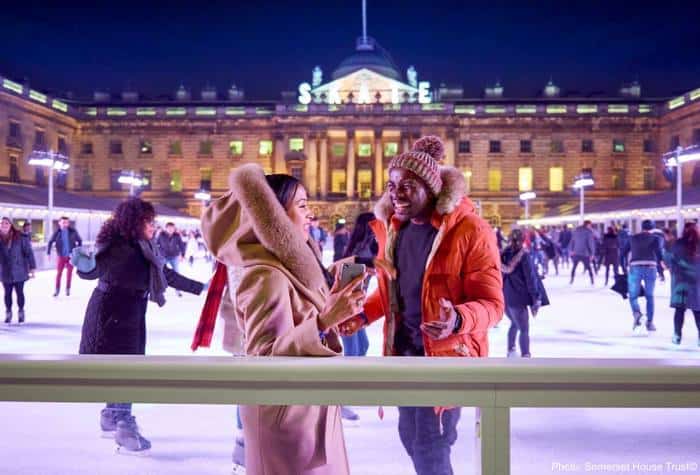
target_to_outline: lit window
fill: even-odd
[[[518,187],[519,191],[531,191],[533,182],[533,171],[531,167],[520,167],[518,177]]]
[[[463,154],[467,154],[471,153],[470,145],[470,141],[468,140],[463,140],[458,142],[458,153]]]
[[[388,157],[392,157],[397,155],[398,153],[398,145],[400,145],[396,142],[389,142],[384,144],[384,156]]]
[[[564,190],[564,171],[562,167],[551,167],[549,170],[549,190],[553,192],[559,192]]]
[[[582,140],[582,147],[581,149],[582,153],[593,153],[594,151],[594,144],[593,140],[587,139],[586,140]]]
[[[552,140],[550,144],[550,152],[554,154],[560,154],[564,153],[564,146],[563,141],[559,140]]]
[[[621,139],[614,139],[613,142],[613,152],[616,153],[624,153],[625,151],[625,144],[623,140]]]
[[[625,174],[623,169],[614,169],[612,173],[612,188],[615,190],[625,190]]]
[[[304,148],[304,139],[302,138],[290,138],[289,141],[289,150],[292,151],[299,152],[303,152]]]
[[[360,198],[371,198],[372,194],[372,171],[365,169],[360,169],[357,174],[358,184],[358,189]]]
[[[369,143],[360,143],[358,146],[358,156],[361,157],[370,157],[372,153],[372,145]]]
[[[346,193],[346,171],[342,169],[334,169],[331,173],[331,191],[334,193]]]
[[[205,141],[200,141],[199,148],[199,155],[203,155],[208,156],[212,154],[213,144],[211,140],[203,140]]]
[[[501,142],[496,140],[493,140],[489,141],[489,153],[501,153]]]
[[[531,140],[521,140],[520,143],[520,151],[521,153],[525,153],[527,154],[532,153],[532,144]]]
[[[182,192],[183,188],[182,178],[182,174],[181,170],[171,170],[170,175],[170,192]]]
[[[273,148],[273,142],[270,140],[261,140],[259,143],[259,155],[264,156],[268,156],[272,154]]]
[[[488,191],[496,192],[501,190],[501,181],[502,175],[500,169],[488,169]]]
[[[178,141],[174,141],[170,142],[169,147],[169,155],[178,156],[182,155],[182,150],[181,143],[178,139]]]
[[[229,146],[230,154],[233,156],[238,156],[242,155],[243,151],[243,141],[239,140],[234,140],[229,142]]]
[[[142,154],[146,154],[150,155],[153,152],[152,143],[150,140],[142,139],[140,142],[140,153]]]
[[[465,179],[467,192],[471,191],[471,185],[472,173],[471,169],[468,168],[463,170],[463,175]]]
[[[337,157],[344,157],[346,153],[346,147],[344,143],[340,142],[337,142],[332,144],[331,148],[331,152],[332,156]]]

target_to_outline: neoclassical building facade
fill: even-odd
[[[301,83],[297,91],[284,93],[278,101],[248,101],[236,87],[222,93],[208,88],[195,95],[181,86],[169,99],[152,100],[129,90],[118,97],[98,92],[89,100],[71,100],[49,96],[8,78],[0,77],[0,181],[46,186],[46,177],[27,163],[33,150],[55,150],[67,156],[71,166],[67,174],[58,178],[57,185],[71,191],[102,196],[126,196],[127,189],[117,178],[130,170],[149,180],[141,192],[143,197],[198,215],[202,204],[194,194],[203,189],[215,196],[226,191],[229,171],[243,163],[257,162],[268,172],[289,173],[302,179],[309,191],[315,213],[330,224],[341,216],[351,221],[359,211],[370,209],[385,187],[388,161],[422,135],[435,134],[445,140],[447,162],[463,171],[472,197],[483,216],[496,225],[508,225],[523,215],[518,193],[533,190],[538,196],[530,205],[531,216],[577,203],[570,184],[583,172],[591,173],[596,183],[586,196],[592,200],[631,195],[642,195],[670,187],[663,177],[661,155],[672,147],[700,142],[700,88],[674,98],[645,98],[638,83],[622,88],[617,97],[571,97],[562,93],[551,80],[537,98],[508,98],[500,84],[487,88],[481,98],[465,98],[462,90],[419,81],[414,67],[401,74],[387,53],[371,39],[359,39],[355,52],[343,61],[325,82],[320,68],[313,69],[311,81]],[[684,173],[688,185],[700,185],[700,170]]]

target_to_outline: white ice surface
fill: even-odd
[[[0,474],[230,474],[235,421],[235,407],[207,405],[185,406],[136,404],[133,410],[144,433],[154,445],[149,457],[129,457],[114,454],[114,441],[99,438],[98,416],[101,404],[17,403],[0,403]],[[585,464],[663,464],[661,473],[675,473],[664,463],[692,463],[690,473],[700,473],[700,410],[604,409],[517,409],[512,412],[512,462],[514,475],[558,473],[613,473],[613,467],[592,467]],[[582,274],[571,288],[564,277],[545,279],[552,303],[531,322],[531,350],[534,357],[566,357],[597,358],[610,357],[691,358],[700,361],[696,329],[691,315],[687,315],[682,346],[671,345],[672,312],[668,305],[669,283],[657,285],[656,326],[656,334],[632,333],[629,303],[602,286],[602,279],[592,288]],[[54,272],[43,272],[27,284],[27,322],[21,326],[0,324],[0,353],[76,354],[85,305],[95,283],[74,279],[72,296],[52,298]],[[358,425],[345,427],[345,435],[353,474],[397,475],[414,473],[396,432],[397,412],[387,407],[384,421],[378,419],[376,408],[356,408],[362,417]],[[169,290],[165,308],[149,305],[147,354],[190,354],[189,345],[204,298],[185,294],[181,299]],[[472,474],[474,409],[464,408],[452,457],[456,474]],[[506,318],[490,333],[491,357],[505,357],[508,323]],[[380,355],[381,325],[370,327],[370,355]],[[183,264],[183,272],[199,279],[206,278],[209,267],[200,261],[192,269]],[[220,347],[221,335],[217,332],[211,349],[201,349],[193,357],[225,354]],[[650,466],[629,466],[625,473],[649,473]]]

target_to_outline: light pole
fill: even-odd
[[[144,178],[137,174],[132,170],[121,173],[118,179],[118,183],[123,184],[129,184],[129,196],[135,196],[135,190],[144,186],[148,185],[148,179]]]
[[[524,202],[525,208],[525,220],[529,219],[529,201],[535,198],[536,198],[536,193],[532,191],[527,191],[529,192],[524,192],[519,195],[519,199]]]
[[[33,151],[29,157],[29,165],[42,167],[48,169],[48,206],[46,222],[44,226],[44,237],[46,242],[50,241],[51,233],[54,196],[54,170],[59,173],[67,171],[70,167],[68,161],[68,157],[57,152],[49,151]]]
[[[595,182],[592,177],[588,174],[583,174],[576,178],[572,188],[579,190],[580,201],[579,206],[579,225],[583,224],[584,220],[584,191],[585,187],[589,186],[593,186]]]
[[[676,225],[677,227],[676,232],[678,236],[682,235],[684,223],[682,212],[682,164],[688,162],[700,160],[700,145],[694,145],[684,148],[679,146],[673,151],[664,154],[663,159],[667,167],[676,167]]]

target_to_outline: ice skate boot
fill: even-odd
[[[243,437],[236,437],[235,442],[234,450],[232,455],[233,467],[233,474],[245,474],[245,443]]]
[[[642,316],[641,312],[634,312],[633,317],[634,321],[633,326],[633,330],[635,330],[639,327],[641,326],[641,320]]]
[[[101,410],[100,419],[100,426],[102,434],[102,438],[114,438],[117,427],[117,411],[109,408],[105,408]]]
[[[25,314],[24,309],[19,309],[18,312],[18,322],[20,323],[24,323],[25,319]]]
[[[122,454],[135,455],[144,455],[148,453],[151,447],[150,441],[143,437],[139,432],[134,416],[129,415],[125,418],[117,422],[117,426],[114,438],[118,446],[117,451]]]
[[[648,332],[653,332],[657,330],[653,322],[647,322],[646,324],[646,328]]]
[[[5,312],[7,313],[6,314],[5,323],[7,324],[11,323],[12,317],[12,312],[13,311],[9,310]]]
[[[681,341],[681,336],[678,336],[680,335],[674,333],[673,337],[672,338],[672,343],[675,345],[680,345]]]

